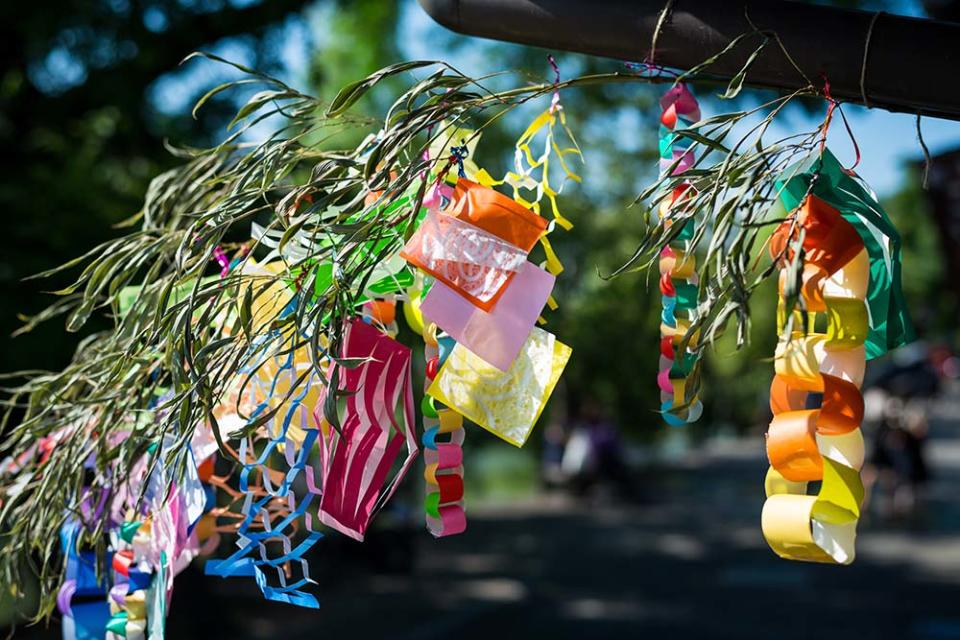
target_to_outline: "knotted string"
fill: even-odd
[[[828,79],[825,74],[822,74],[824,85],[823,93],[825,98],[829,104],[823,124],[821,128],[821,135],[820,152],[822,154],[826,147],[827,135],[833,116],[835,110],[838,110],[840,114],[848,134],[853,145],[856,157],[852,166],[848,168],[840,167],[844,173],[850,176],[855,176],[855,169],[859,164],[861,160],[861,153],[855,137],[838,101],[832,97],[830,90],[830,84]]]
[[[465,140],[461,140],[461,146],[453,146],[450,148],[451,154],[449,161],[451,167],[454,162],[458,165],[458,175],[461,179],[466,177],[464,166],[464,161],[468,155],[468,148]]]
[[[554,85],[555,89],[551,100],[550,113],[555,113],[560,107],[560,95],[558,86],[561,78],[560,71],[555,59],[552,54],[548,54],[547,58],[555,74]]]
[[[661,65],[653,63],[649,61],[639,62],[624,61],[624,65],[629,69],[637,71],[641,74],[650,74],[646,77],[657,78],[665,76],[675,78],[679,77],[678,73]]]

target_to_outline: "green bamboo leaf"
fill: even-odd
[[[196,120],[199,111],[209,99],[222,92],[232,88],[242,83],[235,81],[230,81],[217,86],[204,94],[195,104],[191,112],[192,117]]]
[[[66,324],[66,328],[68,332],[76,332],[80,330],[89,318],[94,308],[95,304],[93,300],[84,300],[82,304],[73,311],[68,317]]]
[[[245,289],[239,311],[239,318],[242,330],[248,339],[252,339],[253,329],[252,324],[253,284],[249,284]]]
[[[228,130],[233,128],[235,125],[266,104],[273,101],[291,97],[290,92],[282,91],[269,90],[260,92],[253,96],[240,108],[235,116],[227,126]]]
[[[718,141],[703,135],[695,131],[692,129],[679,129],[674,131],[674,135],[684,138],[688,138],[700,144],[725,154],[730,153],[730,150]]]
[[[724,93],[718,97],[724,99],[731,99],[736,97],[742,89],[748,71],[767,43],[768,39],[765,39],[750,55],[742,68],[733,77],[728,84]]]
[[[392,65],[382,69],[362,80],[347,85],[340,90],[327,109],[326,116],[331,117],[340,115],[348,109],[375,85],[385,78],[396,74],[431,65],[438,64],[434,61],[412,61]]]
[[[299,233],[307,223],[306,218],[291,225],[285,230],[278,243],[278,250],[282,252],[287,243]]]

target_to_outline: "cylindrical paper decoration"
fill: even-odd
[[[766,480],[767,499],[762,512],[762,531],[772,550],[787,559],[846,564],[853,562],[855,534],[864,490],[859,474],[864,458],[864,443],[860,428],[864,407],[860,391],[865,367],[864,343],[870,326],[865,301],[870,277],[869,259],[860,235],[838,210],[816,196],[808,194],[794,220],[788,219],[775,231],[770,244],[771,255],[782,263],[778,325],[781,337],[775,360],[776,373],[771,387],[770,404],[774,416],[767,434],[767,450],[770,466]],[[787,264],[792,259],[802,228],[804,260],[799,289],[805,312],[786,308]],[[817,314],[826,315],[825,331],[817,332]],[[821,482],[817,495],[808,495],[808,482]],[[823,394],[818,406],[811,394]]]
[[[672,217],[684,211],[684,202],[690,195],[691,184],[684,183],[674,189],[671,196],[661,202],[659,212],[667,227],[682,223],[681,228],[661,254],[659,287],[662,295],[661,338],[658,383],[661,393],[661,409],[664,420],[670,425],[677,426],[697,421],[702,412],[702,406],[695,388],[687,384],[699,363],[695,350],[697,335],[692,335],[685,347],[681,344],[696,316],[698,291],[695,256],[686,250],[695,230],[694,220],[690,218],[682,222],[675,222]],[[660,157],[661,171],[674,175],[681,174],[692,166],[694,158],[689,141],[675,134],[678,127],[699,121],[700,113],[698,103],[684,84],[676,84],[661,98]]]

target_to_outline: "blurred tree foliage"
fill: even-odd
[[[171,113],[162,100],[187,105],[218,80],[213,70],[177,69],[178,62],[192,50],[214,48],[229,56],[239,52],[246,64],[282,74],[289,39],[311,36],[310,55],[305,77],[290,80],[324,98],[331,98],[340,86],[404,57],[444,58],[474,74],[512,69],[542,79],[553,76],[542,50],[457,36],[431,23],[411,0],[399,3],[373,0],[59,0],[40,3],[5,3],[0,12],[0,140],[4,161],[0,203],[7,218],[8,236],[0,262],[0,334],[7,336],[18,324],[14,313],[38,311],[48,300],[40,297],[37,283],[21,281],[22,277],[68,260],[112,233],[109,226],[137,212],[149,179],[174,161],[162,146],[163,138],[197,145],[218,138],[232,105],[227,98],[204,109],[196,124],[185,109]],[[583,186],[569,185],[564,211],[577,225],[571,233],[557,232],[555,244],[567,268],[558,283],[559,311],[551,314],[549,327],[576,350],[565,378],[571,412],[588,395],[603,401],[619,424],[635,434],[658,433],[656,373],[660,305],[655,276],[635,272],[607,282],[600,277],[620,265],[632,252],[642,224],[639,207],[627,206],[655,171],[659,88],[630,85],[564,93],[563,104],[586,157]],[[764,423],[774,339],[775,292],[772,285],[755,300],[753,343],[735,356],[732,341],[708,353],[705,380],[708,429],[719,422],[740,425]],[[17,340],[2,339],[0,370],[60,367],[69,357],[76,339],[55,322]],[[943,275],[938,271],[936,238],[917,223],[906,232],[909,297],[926,305]],[[476,159],[494,175],[502,175],[512,162],[513,140],[546,104],[537,104],[484,133]],[[617,69],[618,62],[565,54],[557,57],[564,76]],[[912,187],[891,201],[893,216],[904,221],[901,209],[917,219],[922,196]],[[388,84],[363,104],[369,116],[381,114],[391,95]],[[731,106],[706,98],[704,113]],[[302,29],[289,31],[291,20]]]
[[[173,119],[162,117],[150,95],[159,77],[176,70],[182,58],[193,50],[212,46],[226,39],[244,37],[255,64],[269,68],[279,65],[274,47],[263,47],[270,30],[305,4],[304,0],[272,0],[265,2],[214,0],[53,0],[41,2],[5,2],[0,5],[0,149],[4,169],[0,189],[0,207],[6,219],[4,246],[0,259],[0,298],[5,313],[0,314],[0,370],[60,367],[69,360],[77,337],[66,334],[59,323],[39,327],[34,334],[14,341],[7,338],[19,324],[15,314],[36,312],[49,302],[36,282],[22,282],[22,278],[82,253],[112,234],[110,226],[138,211],[149,179],[176,161],[163,148],[164,137],[200,143],[228,109],[212,109],[196,128],[186,112]]]

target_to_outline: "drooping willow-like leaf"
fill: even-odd
[[[195,425],[208,421],[218,439],[242,437],[272,418],[275,410],[248,417],[243,432],[220,434],[216,408],[232,400],[229,385],[263,346],[280,350],[273,357],[309,346],[316,375],[333,389],[339,388],[327,366],[340,353],[345,319],[354,313],[380,262],[396,253],[412,230],[428,185],[451,168],[452,159],[424,154],[438,142],[464,144],[452,136],[466,128],[480,133],[521,104],[559,90],[615,83],[670,82],[672,78],[633,73],[609,73],[497,91],[486,89],[489,78],[472,79],[443,63],[420,61],[392,65],[342,89],[328,105],[275,79],[234,64],[248,77],[215,88],[200,100],[248,83],[264,85],[236,114],[229,137],[212,149],[175,149],[185,164],[157,177],[150,185],[141,211],[126,224],[135,230],[41,276],[83,268],[50,309],[27,321],[24,331],[54,317],[64,317],[69,331],[80,330],[93,313],[112,313],[116,326],[83,339],[72,362],[61,372],[30,373],[20,385],[5,389],[6,460],[2,469],[0,570],[5,584],[16,585],[24,562],[36,562],[44,598],[40,615],[49,614],[63,570],[56,551],[57,533],[64,520],[77,512],[83,491],[110,491],[154,444],[173,437],[166,464],[180,469]],[[652,210],[681,182],[693,183],[694,193],[677,216],[703,218],[689,248],[700,253],[700,317],[691,330],[701,330],[708,345],[734,316],[742,343],[749,331],[749,294],[773,269],[757,267],[758,239],[767,220],[774,179],[789,164],[815,147],[816,133],[765,145],[762,137],[773,118],[795,97],[815,94],[812,87],[751,110],[707,118],[684,131],[700,159],[689,171],[672,176],[668,172],[636,198],[639,205]],[[352,116],[350,108],[386,78],[415,72],[423,75],[395,100],[381,123]],[[650,266],[680,228],[651,220],[647,232],[618,273]],[[374,130],[354,148],[337,148],[338,135],[355,127]],[[738,126],[760,112],[761,123],[734,144],[726,140]],[[236,257],[229,273],[218,278],[213,260],[218,249]],[[287,313],[278,314],[273,301],[279,291],[297,292]],[[261,143],[248,143],[248,131],[270,125],[275,131]],[[256,270],[255,259],[279,258],[282,270]],[[324,412],[335,429],[337,396],[330,392]],[[339,360],[332,374],[360,363]],[[101,523],[90,526],[89,540],[96,540]],[[726,93],[737,94],[742,78]],[[264,342],[264,335],[289,338]],[[95,460],[92,475],[83,463]]]

